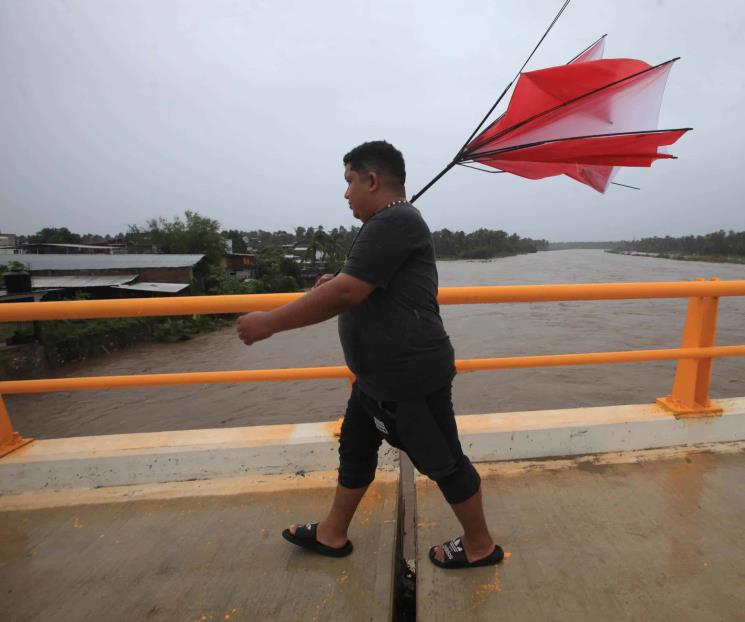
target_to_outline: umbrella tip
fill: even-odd
[[[613,185],[614,185],[630,189],[639,190],[641,190],[641,188],[629,185],[616,182],[609,182]]]

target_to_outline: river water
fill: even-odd
[[[16,429],[25,435],[42,438],[331,420],[343,415],[348,386],[345,380],[175,387],[6,396],[6,404]],[[686,300],[631,300],[617,301],[447,306],[441,310],[458,358],[472,358],[678,347],[687,305]],[[479,372],[459,375],[454,382],[454,401],[457,414],[467,414],[649,402],[671,391],[675,362],[653,362],[628,364]],[[317,366],[344,364],[334,319],[322,324],[281,334],[251,347],[243,346],[231,327],[174,344],[140,343],[106,357],[67,366],[56,375],[60,377]],[[439,262],[440,286],[691,280],[697,278],[745,279],[745,265],[690,262],[609,254],[599,250],[563,250],[485,261]],[[722,298],[720,302],[717,345],[745,345],[745,298]],[[745,358],[728,358],[715,361],[711,389],[712,397],[745,396]]]

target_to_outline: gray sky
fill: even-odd
[[[360,142],[384,137],[403,151],[407,164],[409,195],[421,188],[453,155],[524,60],[562,2],[558,0],[423,1],[347,0],[338,2],[190,0],[2,0],[0,12],[0,231],[31,234],[43,226],[65,227],[78,232],[116,233],[156,215],[171,218],[189,208],[220,221],[224,228],[290,230],[297,226],[356,224],[343,198],[342,155]],[[743,169],[745,137],[745,4],[740,0],[573,0],[527,69],[563,64],[603,33],[609,33],[605,57],[637,57],[654,64],[682,55],[670,76],[660,122],[661,128],[694,127],[670,151],[681,159],[659,162],[650,169],[624,169],[615,181],[643,187],[641,192],[611,186],[605,196],[565,177],[531,181],[509,175],[496,176],[455,168],[417,202],[433,230],[492,228],[555,241],[617,239],[652,235],[702,233],[720,229],[745,229]]]

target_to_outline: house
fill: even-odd
[[[15,261],[24,264],[30,273],[32,282],[32,289],[47,288],[70,290],[92,290],[96,294],[104,294],[103,288],[113,289],[121,293],[143,293],[166,294],[186,291],[190,286],[196,294],[204,291],[206,275],[205,255],[191,254],[168,255],[136,254],[25,254],[27,255],[0,256],[0,265]]]
[[[19,252],[17,248],[17,238],[15,234],[0,234],[0,254],[9,254],[11,255]]]
[[[17,261],[27,266],[33,276],[74,276],[83,274],[90,275],[110,275],[137,274],[142,281],[190,283],[196,280],[204,269],[205,255],[199,254],[120,254],[114,255],[100,254],[27,254],[11,258],[0,258],[0,264]]]
[[[126,245],[122,243],[76,244],[78,243],[28,243],[20,246],[21,252],[25,254],[105,254],[126,253]]]
[[[252,279],[256,277],[256,255],[252,253],[227,253],[223,258],[222,263],[224,268],[228,274],[240,279]]]

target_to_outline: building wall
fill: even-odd
[[[228,270],[236,271],[252,269],[256,267],[256,261],[254,256],[250,255],[228,255],[224,257],[223,264]]]

